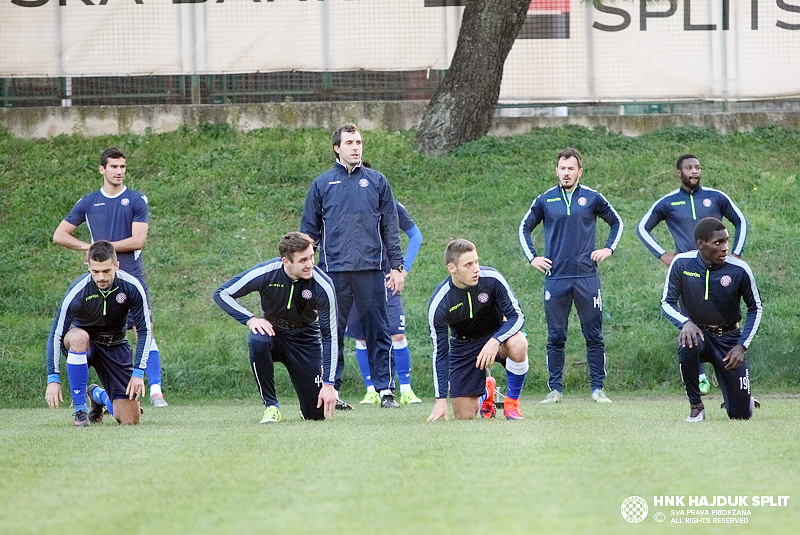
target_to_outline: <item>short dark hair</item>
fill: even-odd
[[[444,252],[444,256],[445,264],[456,264],[461,255],[467,252],[474,251],[476,250],[476,246],[471,242],[465,239],[455,239],[448,243]]]
[[[338,128],[332,135],[332,146],[337,147],[341,145],[342,132],[353,133],[360,133],[360,131],[356,125],[352,123],[348,123]],[[334,149],[334,154],[337,159],[338,155]]]
[[[126,157],[122,151],[116,148],[112,147],[107,149],[101,154],[100,163],[101,167],[106,167],[109,158],[114,159],[120,159],[118,158],[126,159]]]
[[[560,151],[557,157],[557,166],[561,159],[568,159],[574,157],[576,158],[580,169],[582,169],[582,156],[580,152],[576,149],[569,147],[567,147]]]
[[[707,217],[700,220],[695,227],[694,232],[694,238],[697,243],[698,240],[706,242],[709,241],[714,232],[727,229],[725,226],[720,220],[713,217]]]
[[[688,159],[698,159],[699,162],[699,160],[695,155],[686,153],[678,158],[676,166],[678,170],[680,170],[684,161]]]
[[[106,240],[99,240],[91,244],[86,254],[86,262],[93,261],[100,262],[104,262],[111,259],[115,262],[117,261],[117,255],[112,243]]]
[[[288,233],[281,238],[278,245],[279,254],[281,258],[286,258],[293,262],[294,260],[293,255],[296,253],[305,251],[310,246],[314,246],[315,242],[307,234],[296,231]]]

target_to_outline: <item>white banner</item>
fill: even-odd
[[[0,77],[56,77],[240,73],[280,71],[419,70],[448,68],[457,40],[464,0],[0,0]],[[800,0],[675,0],[652,3],[644,0],[609,1],[592,8],[577,0],[532,0],[527,21],[505,64],[501,102],[579,102],[680,99],[746,99],[800,96]]]

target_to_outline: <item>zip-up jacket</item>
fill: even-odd
[[[429,326],[434,348],[433,355],[433,373],[436,398],[445,398],[448,394],[450,347],[451,342],[448,337],[448,327],[454,341],[472,341],[477,340],[491,333],[501,344],[521,330],[524,322],[524,317],[517,299],[503,276],[495,269],[481,266],[477,286],[461,289],[454,285],[450,277],[438,285],[431,298],[428,312]]]
[[[280,258],[274,258],[237,275],[220,286],[214,294],[214,301],[234,319],[245,325],[254,315],[235,300],[256,291],[260,294],[264,318],[273,323],[273,328],[278,331],[312,325],[321,333],[323,370],[323,381],[327,384],[333,384],[337,365],[338,346],[336,296],[332,281],[323,271],[315,266],[312,279],[291,279],[286,273]]]
[[[713,217],[721,220],[723,216],[733,223],[735,228],[735,238],[731,253],[736,256],[741,256],[744,250],[747,231],[747,222],[742,212],[729,196],[718,190],[698,186],[696,190],[691,193],[682,188],[672,191],[654,203],[638,224],[636,231],[639,238],[653,255],[659,258],[667,251],[655,240],[651,233],[661,220],[666,221],[667,227],[674,241],[676,253],[680,253],[695,250],[694,229],[698,221],[705,217]]]
[[[745,324],[741,330],[740,344],[748,348],[759,326],[763,310],[760,297],[752,271],[747,263],[735,257],[729,255],[723,263],[717,266],[708,266],[702,259],[698,250],[677,254],[669,268],[661,300],[663,312],[676,327],[681,328],[689,320],[699,326],[733,326],[741,320],[740,300],[744,300],[747,307],[747,314]],[[681,309],[676,305],[681,299]]]
[[[142,377],[146,366],[152,341],[152,334],[149,329],[149,321],[150,313],[144,289],[138,279],[125,271],[117,270],[115,279],[106,291],[98,289],[89,272],[78,278],[69,287],[58,310],[47,342],[46,363],[48,382],[58,382],[60,356],[66,353],[62,347],[63,338],[71,328],[80,328],[86,331],[93,341],[99,335],[111,335],[116,338],[124,339],[130,313],[138,334],[137,344],[133,362],[134,372],[138,377]]]
[[[602,194],[588,187],[578,184],[572,193],[571,200],[559,184],[548,190],[536,198],[522,220],[519,229],[519,240],[526,258],[530,262],[538,255],[533,244],[531,233],[540,222],[544,221],[544,256],[552,260],[552,267],[548,276],[554,279],[563,278],[588,277],[597,273],[597,265],[591,258],[591,254],[595,249],[595,233],[597,216],[603,219],[610,227],[610,232],[604,247],[615,250],[622,235],[623,223],[619,215]]]
[[[319,265],[325,272],[336,272],[395,269],[404,265],[398,234],[398,216],[390,184],[386,177],[378,171],[359,164],[349,174],[345,166],[337,161],[332,169],[320,175],[312,182],[306,199],[300,230],[319,243]],[[390,266],[385,266],[384,252],[388,258]]]

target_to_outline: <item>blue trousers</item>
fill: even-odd
[[[385,282],[385,274],[380,270],[336,272],[326,273],[331,277],[336,290],[338,313],[338,363],[334,385],[338,392],[341,385],[341,379],[344,368],[344,332],[351,307],[355,308],[363,331],[367,347],[370,372],[372,383],[377,391],[394,387],[391,366],[391,338],[389,330]]]
[[[548,385],[551,390],[563,391],[563,373],[569,314],[574,303],[581,323],[581,327],[586,343],[591,390],[601,389],[606,375],[605,366],[605,355],[602,331],[602,304],[599,275],[593,277],[557,279],[546,278],[544,285],[544,309],[548,328],[547,361],[549,376]]]
[[[285,330],[275,329],[275,336],[250,333],[249,340],[251,368],[253,372],[265,406],[278,405],[274,379],[274,362],[282,362],[286,367],[300,403],[301,413],[306,420],[324,420],[323,407],[317,407],[317,399],[323,383],[322,376],[322,348],[318,328],[312,325],[298,328]]]
[[[741,330],[737,329],[719,336],[704,330],[703,334],[706,340],[698,340],[699,344],[691,348],[679,346],[680,364],[681,374],[690,403],[701,403],[701,396],[699,388],[698,369],[700,362],[711,362],[715,369],[723,396],[729,419],[748,419],[752,416],[750,382],[748,365],[746,358],[739,368],[732,370],[725,370],[725,364],[722,360],[737,343],[741,334]]]

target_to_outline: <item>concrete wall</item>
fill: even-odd
[[[388,102],[345,102],[299,103],[291,102],[245,105],[186,105],[119,106],[0,108],[0,124],[15,136],[23,138],[40,138],[77,133],[89,137],[104,135],[161,133],[173,131],[182,126],[193,128],[200,124],[228,123],[245,131],[269,127],[320,127],[332,130],[346,122],[354,122],[365,130],[382,129],[393,131],[412,129],[420,123],[427,101],[392,101]],[[612,115],[549,117],[496,117],[491,134],[501,136],[527,132],[534,127],[554,127],[575,124],[587,127],[603,126],[609,130],[633,136],[671,126],[698,126],[711,127],[721,132],[746,131],[769,125],[782,125],[800,130],[800,112],[740,112],[697,114]]]

